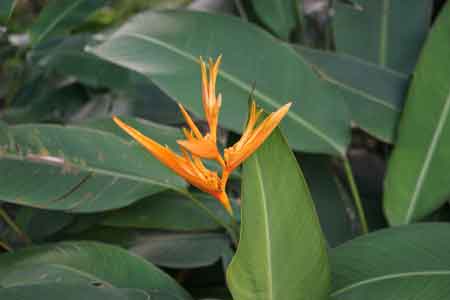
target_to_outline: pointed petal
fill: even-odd
[[[153,140],[147,137],[135,129],[121,121],[120,119],[114,116],[113,119],[116,124],[131,136],[138,142],[143,146],[154,156],[165,165],[174,171],[178,174],[184,176],[178,173],[181,171],[178,167],[178,161],[182,158],[167,147],[162,146]]]
[[[270,114],[251,134],[247,139],[243,145],[241,145],[241,149],[236,150],[232,148],[228,151],[226,157],[227,161],[226,162],[230,172],[238,166],[246,159],[255,151],[259,148],[259,147],[267,138],[278,125],[289,110],[292,103],[290,102],[281,107],[277,111]]]
[[[197,138],[201,138],[203,137],[201,133],[195,124],[192,119],[184,108],[182,104],[179,103],[178,105],[186,121],[186,122]]]

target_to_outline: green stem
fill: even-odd
[[[28,244],[30,244],[32,243],[30,238],[28,236],[11,218],[4,209],[0,206],[0,218],[2,218],[6,224],[8,224],[17,234],[22,240]]]
[[[229,216],[231,217],[231,223],[228,223],[224,221],[220,218],[215,215],[215,213],[189,192],[185,190],[179,190],[179,192],[186,196],[193,201],[195,205],[196,205],[200,208],[205,211],[206,214],[218,224],[224,228],[228,233],[234,245],[237,246],[238,240],[238,229],[239,227],[236,221],[233,216]]]
[[[364,210],[362,203],[357,186],[356,185],[352,170],[350,164],[349,160],[345,157],[343,161],[344,161],[344,166],[345,172],[350,188],[357,210],[358,216],[360,220],[363,233],[366,234],[368,233],[368,227]]]

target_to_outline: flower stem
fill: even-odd
[[[238,242],[238,225],[235,219],[230,215],[232,222],[228,223],[216,216],[214,212],[209,208],[205,205],[198,199],[186,190],[179,190],[179,192],[186,196],[193,201],[195,205],[196,205],[200,208],[205,211],[206,214],[218,224],[224,228],[228,233],[234,245],[236,246]]]
[[[368,227],[366,218],[364,210],[362,203],[357,186],[356,185],[354,177],[349,160],[346,157],[343,159],[345,172],[350,188],[354,201],[360,221],[363,234],[367,234],[368,232]]]
[[[31,240],[25,232],[14,222],[4,209],[0,206],[0,218],[4,220],[4,222],[10,226],[24,242],[28,244],[28,245],[32,243]]]

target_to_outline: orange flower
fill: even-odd
[[[229,174],[255,151],[267,138],[287,113],[292,103],[286,104],[271,114],[257,126],[256,125],[261,114],[262,110],[257,110],[255,102],[252,102],[247,125],[239,141],[231,147],[224,149],[224,159],[217,148],[217,134],[218,118],[221,105],[221,95],[216,96],[215,88],[221,57],[214,62],[209,59],[209,79],[206,70],[206,64],[200,59],[202,78],[202,103],[210,131],[204,136],[197,127],[183,106],[179,104],[180,109],[190,129],[183,129],[186,139],[176,141],[181,147],[183,155],[178,155],[167,147],[159,144],[123,122],[116,117],[113,118],[117,125],[129,134],[165,165],[197,188],[212,195],[220,201],[230,214],[232,214],[230,202],[225,192]],[[222,167],[221,178],[217,173],[206,168],[201,159],[209,159],[216,160]]]
[[[212,195],[220,201],[229,212],[231,212],[231,208],[229,200],[225,192],[222,188],[221,180],[217,174],[217,172],[213,172],[206,168],[198,157],[192,155],[192,159],[186,151],[183,151],[183,156],[178,155],[167,147],[159,144],[123,122],[118,118],[114,116],[113,118],[114,122],[137,141],[162,163],[191,184],[201,190]]]
[[[224,155],[227,171],[230,173],[246,159],[262,144],[276,127],[289,110],[291,103],[287,103],[276,111],[272,113],[255,129],[255,126],[263,110],[257,110],[255,102],[252,100],[251,108],[247,125],[239,141],[232,146],[224,150]]]
[[[177,141],[178,144],[192,153],[202,158],[217,160],[223,167],[223,161],[220,153],[217,147],[217,130],[220,107],[221,107],[221,95],[216,95],[215,87],[221,59],[220,55],[214,64],[210,58],[209,63],[209,80],[207,74],[205,62],[200,58],[202,81],[202,102],[207,123],[208,123],[209,131],[205,136],[203,136],[187,112],[181,104],[179,104],[180,109],[187,123],[191,130],[191,133],[184,131],[186,139]]]

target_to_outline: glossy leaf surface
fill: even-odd
[[[329,268],[326,244],[307,185],[294,157],[280,130],[276,130],[266,142],[244,163],[242,191],[242,219],[240,241],[237,251],[227,271],[228,285],[235,300],[254,300],[256,295],[260,300],[285,299],[299,300],[308,299],[327,299],[329,286]],[[283,170],[283,176],[280,176],[279,170]]]
[[[0,146],[1,144],[0,167],[3,175],[0,179],[0,195],[3,201],[48,209],[65,210],[80,212],[96,212],[126,206],[141,198],[169,189],[179,190],[186,186],[184,182],[134,142],[124,140],[110,133],[93,129],[76,127],[65,127],[50,125],[19,125],[21,126],[3,127],[0,132]]]
[[[224,95],[221,116],[221,123],[224,127],[241,132],[246,115],[248,97],[252,93],[260,105],[268,111],[273,111],[288,101],[295,102],[281,124],[292,146],[299,150],[343,155],[349,139],[349,122],[345,102],[336,101],[335,97],[339,97],[311,68],[292,48],[276,40],[267,33],[252,25],[233,17],[194,12],[178,12],[150,12],[139,15],[124,25],[103,44],[90,50],[103,58],[146,75],[164,91],[174,99],[181,102],[197,116],[203,116],[203,109],[201,105],[199,56],[214,58],[223,53],[223,61],[218,80],[218,90]],[[241,41],[239,47],[234,46],[236,40]]]
[[[409,92],[398,133],[398,141],[390,159],[385,184],[384,205],[386,216],[391,224],[409,223],[424,217],[445,203],[450,193],[450,184],[448,173],[450,166],[450,121],[450,56],[446,54],[450,53],[450,4],[446,4],[437,20],[427,41],[417,67]]]
[[[331,295],[333,299],[366,299],[370,300],[381,299],[390,299],[407,300],[416,298],[434,300],[450,298],[450,244],[449,239],[450,225],[442,223],[427,223],[397,227],[383,230],[355,239],[331,250],[331,257],[334,285]]]
[[[116,247],[98,243],[86,242],[68,242],[64,243],[52,244],[41,246],[29,247],[13,253],[0,255],[0,265],[2,272],[0,275],[0,281],[6,280],[11,272],[15,272],[19,268],[23,268],[45,264],[55,264],[65,266],[89,274],[101,280],[120,288],[141,289],[150,292],[161,289],[168,293],[181,299],[191,300],[190,296],[171,278],[166,274],[154,266],[143,259],[131,254],[124,250]]]
[[[402,74],[345,54],[340,54],[303,47],[295,48],[310,62],[315,65],[326,81],[330,83],[332,87],[341,92],[350,110],[352,120],[361,128],[377,138],[389,143],[393,143],[395,139],[395,134],[409,83],[409,78]]]
[[[413,71],[418,57],[430,25],[431,14],[433,6],[433,1],[427,0],[412,0],[407,2],[392,0],[352,0],[350,1],[334,1],[335,16],[334,14],[333,21],[337,51],[347,53],[377,64],[408,74]]]

